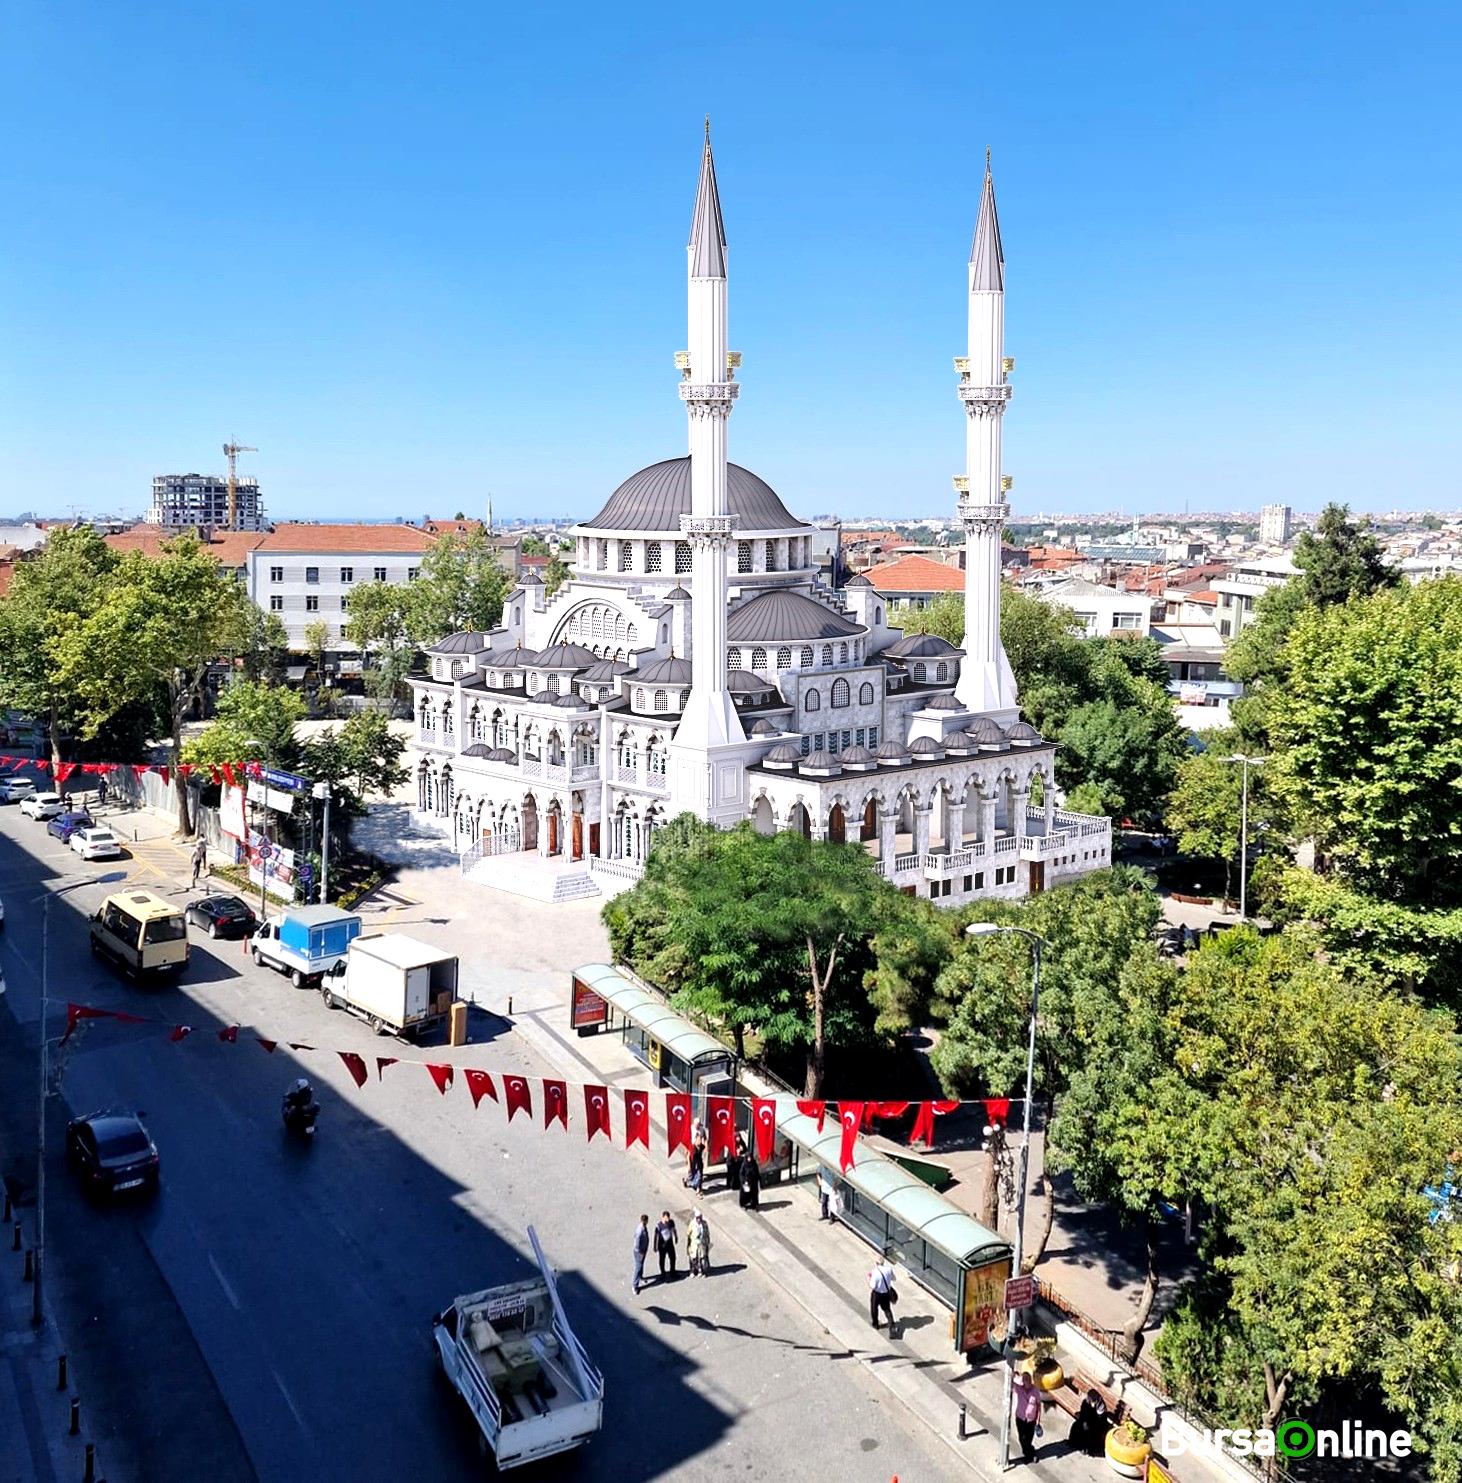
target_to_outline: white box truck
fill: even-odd
[[[501,1471],[580,1446],[602,1427],[604,1383],[567,1321],[554,1279],[532,1226],[528,1232],[540,1270],[539,1276],[460,1296],[432,1320],[432,1335],[441,1372],[465,1402],[480,1428],[483,1448]]]
[[[397,932],[353,938],[346,955],[321,981],[321,993],[327,1008],[342,1008],[365,1020],[379,1034],[412,1035],[445,1019],[457,997],[458,957]]]

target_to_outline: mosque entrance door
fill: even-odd
[[[572,816],[571,854],[573,860],[578,861],[583,858],[583,816],[575,812]]]

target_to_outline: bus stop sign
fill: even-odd
[[[1037,1298],[1037,1279],[1028,1275],[1009,1279],[1005,1284],[1003,1306],[1007,1311],[1025,1308],[1034,1304]]]

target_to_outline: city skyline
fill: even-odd
[[[909,521],[952,506],[960,452],[949,366],[962,341],[959,296],[987,143],[993,147],[1010,277],[1007,339],[1018,397],[1006,432],[1013,519],[1189,508],[1455,508],[1458,437],[1445,410],[1460,389],[1444,331],[1458,293],[1448,252],[1459,210],[1441,91],[1428,82],[1456,22],[1418,10],[1387,23],[1404,38],[1383,74],[1371,67],[1358,9],[1259,19],[1231,10],[1186,33],[1164,17],[1015,19],[990,32],[965,22],[906,21],[891,47],[871,10],[850,10],[834,41],[809,23],[740,19],[710,47],[680,18],[618,32],[586,22],[569,41],[530,18],[510,37],[443,15],[413,33],[388,8],[366,12],[356,35],[267,5],[248,25],[166,8],[143,20],[96,16],[85,32],[38,11],[17,18],[6,70],[16,221],[0,256],[4,282],[0,509],[141,508],[154,474],[178,467],[214,473],[223,439],[244,438],[271,518],[481,513],[489,491],[499,518],[590,513],[647,455],[684,452],[674,387],[679,259],[688,226],[682,184],[711,110],[732,264],[744,394],[730,451],[800,510]],[[246,52],[227,74],[237,106],[218,110],[216,53]],[[63,62],[76,87],[53,95],[44,78]],[[797,82],[815,52],[816,85]]]

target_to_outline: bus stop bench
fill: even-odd
[[[1113,1426],[1120,1424],[1127,1414],[1126,1402],[1114,1392],[1090,1376],[1077,1373],[1068,1378],[1064,1384],[1047,1393],[1047,1397],[1073,1418],[1079,1413],[1082,1402],[1089,1390],[1095,1391],[1105,1404],[1108,1419]]]

